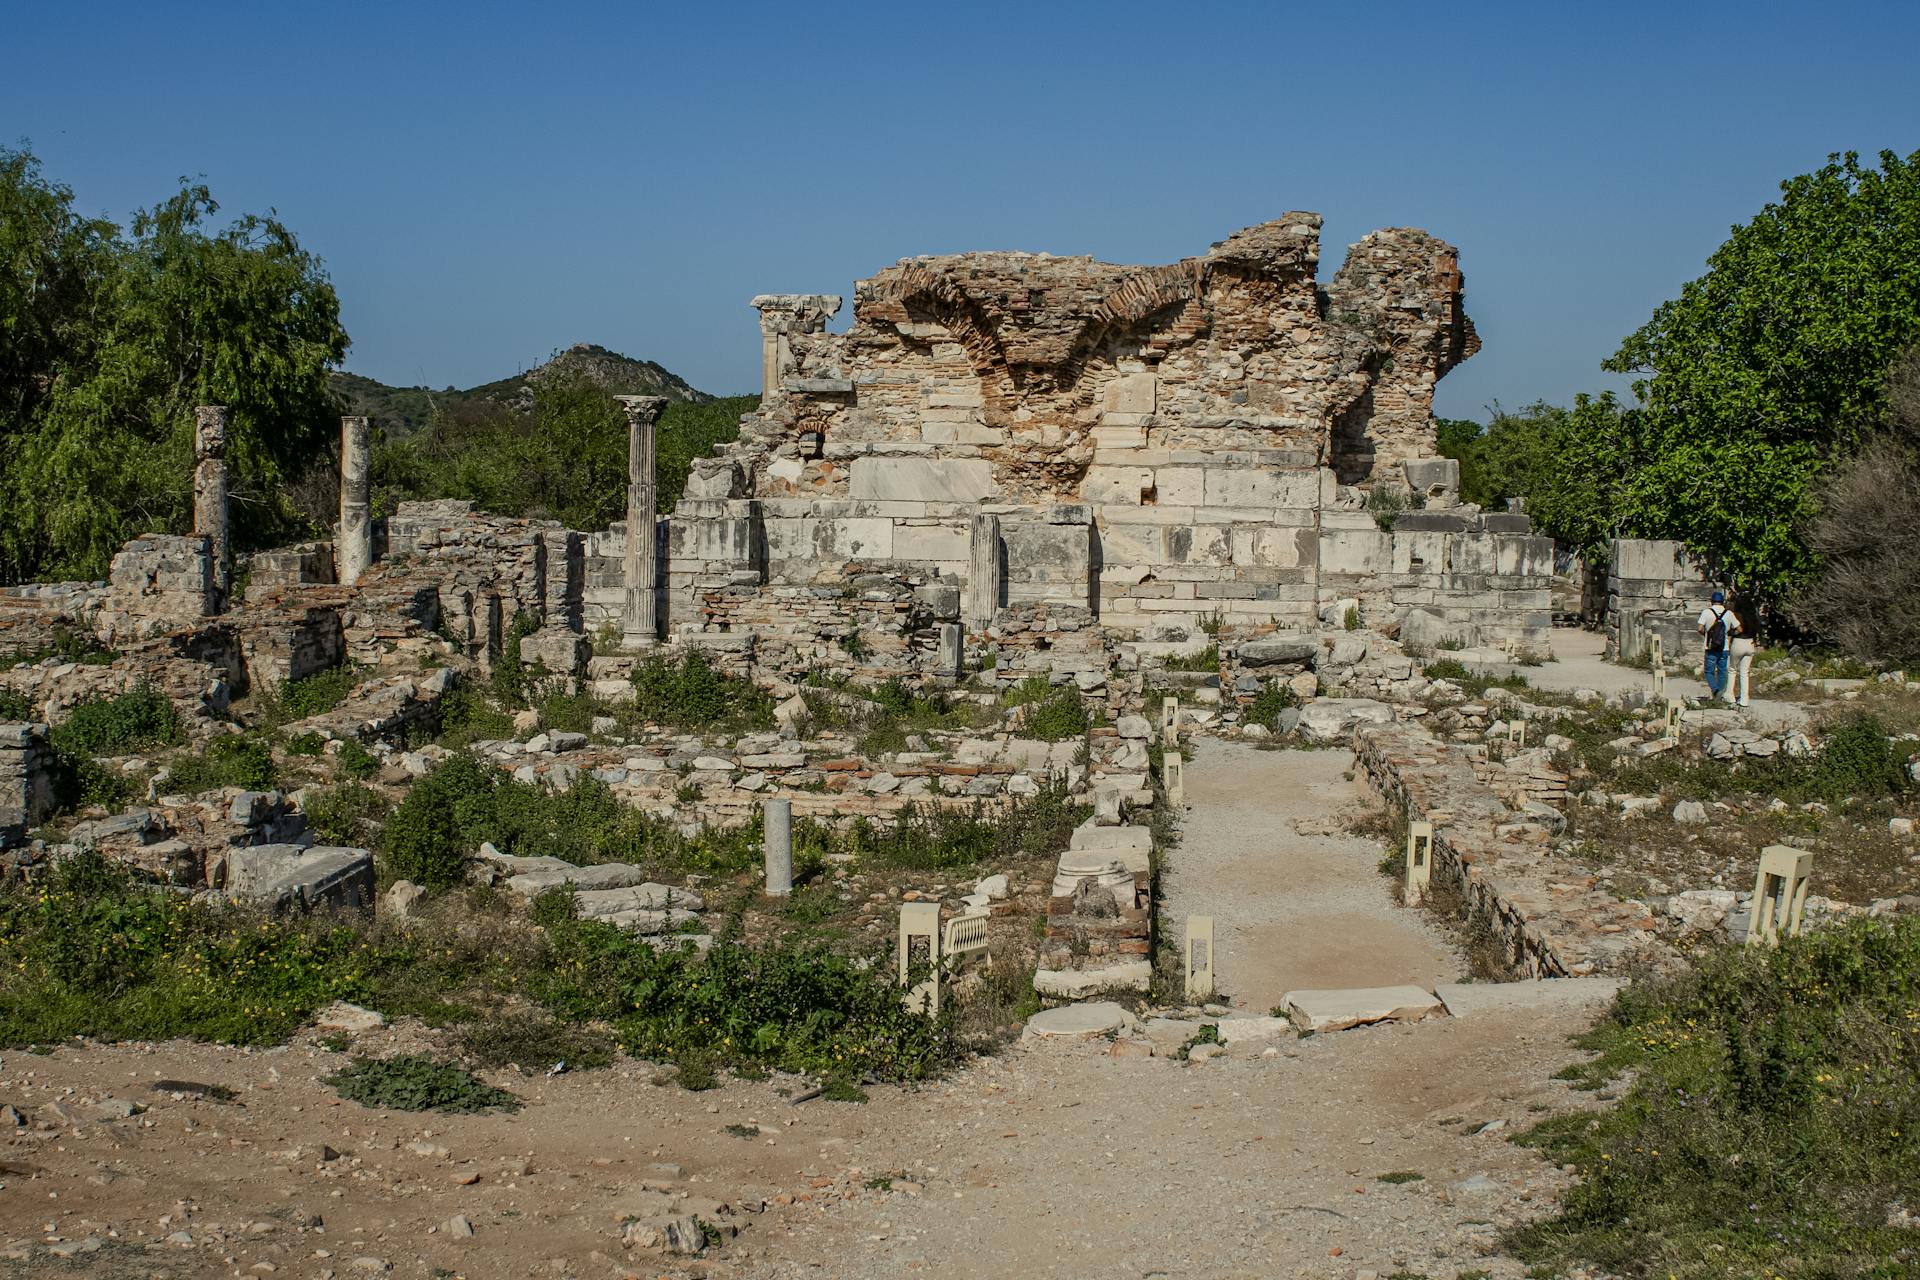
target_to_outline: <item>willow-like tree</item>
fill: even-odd
[[[191,524],[191,416],[195,404],[223,403],[232,409],[229,460],[236,541],[241,548],[270,544],[302,529],[286,498],[285,481],[321,455],[336,436],[338,407],[326,377],[348,348],[336,295],[319,263],[274,216],[247,215],[216,231],[208,225],[219,209],[206,185],[183,183],[180,191],[122,228],[77,214],[70,189],[47,180],[31,153],[0,149],[0,495],[0,581],[103,576],[112,554],[128,538],[147,532],[180,532]]]

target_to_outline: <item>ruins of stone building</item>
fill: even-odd
[[[1437,379],[1476,350],[1455,249],[1420,230],[1394,229],[1367,235],[1328,282],[1318,280],[1320,218],[1291,212],[1169,266],[1132,266],[1022,252],[908,259],[856,285],[851,328],[827,331],[841,299],[823,295],[760,296],[765,395],[735,440],[697,462],[673,511],[655,511],[653,431],[664,401],[623,396],[632,442],[628,519],[602,531],[481,513],[460,502],[410,502],[380,521],[368,511],[365,422],[343,419],[341,519],[334,542],[255,554],[238,583],[226,547],[222,411],[201,411],[194,534],[137,538],[116,558],[109,583],[0,592],[0,642],[29,650],[56,625],[77,625],[163,666],[216,717],[229,697],[351,660],[375,667],[443,642],[485,665],[513,643],[551,672],[619,691],[634,655],[662,642],[705,648],[730,669],[779,683],[828,665],[862,676],[949,679],[991,651],[997,678],[1095,673],[1222,640],[1230,664],[1240,644],[1352,622],[1419,644],[1491,644],[1546,651],[1552,550],[1522,516],[1460,506],[1455,463],[1436,457],[1431,401]],[[54,717],[84,673],[52,669],[11,679]]]
[[[721,456],[700,461],[665,529],[660,609],[669,635],[750,629],[773,638],[822,591],[889,574],[917,588],[946,583],[972,592],[965,618],[947,601],[935,617],[977,634],[996,624],[1071,619],[1125,640],[1176,638],[1213,619],[1246,631],[1313,628],[1328,604],[1351,598],[1374,626],[1422,609],[1465,643],[1510,641],[1544,651],[1552,547],[1519,516],[1460,509],[1455,465],[1437,457],[1431,407],[1436,380],[1477,349],[1454,248],[1416,229],[1378,231],[1357,244],[1329,284],[1318,283],[1320,217],[1292,212],[1170,266],[1134,267],[1030,253],[977,253],[906,260],[856,285],[852,328],[827,332],[841,299],[814,295],[761,296],[764,400]],[[616,617],[615,569],[624,529],[588,542],[591,624]],[[1403,494],[1414,507],[1388,530],[1367,503],[1372,492]]]

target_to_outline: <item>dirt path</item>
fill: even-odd
[[[1466,970],[1456,951],[1420,914],[1393,903],[1389,882],[1376,871],[1382,852],[1377,842],[1340,833],[1342,821],[1373,801],[1362,784],[1348,778],[1352,754],[1333,750],[1268,750],[1210,739],[1200,741],[1186,770],[1186,800],[1181,842],[1163,878],[1163,927],[1182,938],[1186,916],[1212,914],[1215,922],[1217,983],[1236,1006],[1264,1014],[1289,990],[1410,984],[1426,987],[1459,979]]]
[[[1552,660],[1538,667],[1520,669],[1532,687],[1544,690],[1569,693],[1583,688],[1604,695],[1650,688],[1650,675],[1646,671],[1607,662],[1603,658],[1605,634],[1577,628],[1554,628],[1551,634]],[[1809,719],[1806,704],[1776,699],[1756,698],[1740,713],[1742,724],[1761,731],[1803,727]],[[1672,696],[1703,700],[1707,694],[1697,651],[1669,660],[1667,686]]]
[[[786,1102],[777,1083],[734,1083],[702,1095],[650,1084],[642,1063],[544,1081],[494,1074],[529,1103],[516,1115],[438,1117],[374,1111],[339,1101],[321,1081],[343,1059],[307,1045],[254,1053],[188,1044],[66,1047],[45,1058],[9,1053],[0,1067],[0,1097],[32,1117],[57,1100],[73,1119],[55,1130],[0,1131],[0,1275],[104,1278],[287,1275],[305,1277],[729,1276],[808,1277],[1353,1276],[1359,1268],[1451,1278],[1464,1270],[1518,1278],[1518,1264],[1488,1256],[1500,1227],[1544,1210],[1563,1175],[1504,1139],[1543,1110],[1579,1104],[1550,1074],[1567,1062],[1576,1015],[1533,1015],[1346,1031],[1190,1066],[1170,1059],[1114,1060],[1102,1042],[1015,1048],[920,1090],[878,1089],[870,1105]],[[678,1210],[741,1225],[740,1235],[697,1261],[622,1246],[621,1222],[679,1195]],[[223,1084],[237,1093],[230,1104],[176,1097],[147,1087],[158,1076]],[[97,1119],[99,1098],[134,1099],[152,1108],[132,1118]],[[765,1212],[720,1214],[718,1204],[766,1199]],[[67,1261],[49,1255],[55,1246],[96,1245]],[[449,1229],[456,1214],[472,1225],[471,1238]],[[1403,1171],[1423,1176],[1395,1185],[1378,1179]]]

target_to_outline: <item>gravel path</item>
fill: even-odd
[[[1264,1014],[1289,990],[1410,984],[1427,987],[1461,978],[1466,969],[1457,952],[1421,913],[1397,906],[1377,866],[1383,852],[1378,842],[1338,832],[1347,817],[1376,803],[1362,784],[1347,777],[1354,760],[1346,750],[1266,750],[1203,738],[1186,770],[1186,801],[1181,840],[1163,876],[1162,922],[1173,937],[1182,938],[1187,915],[1214,916],[1217,984],[1235,1006]],[[1295,820],[1310,833],[1332,826],[1334,834],[1301,834]]]

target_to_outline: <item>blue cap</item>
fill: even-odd
[[[1723,603],[1726,597],[1722,591],[1717,590],[1712,593],[1711,598],[1711,603]]]

